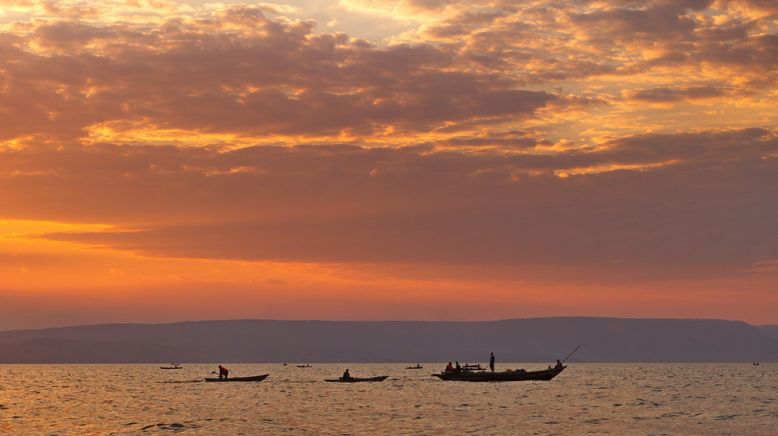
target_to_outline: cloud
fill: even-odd
[[[693,1],[689,2],[657,2],[642,8],[606,8],[594,10],[583,14],[571,14],[572,21],[592,37],[601,40],[612,40],[614,37],[621,41],[638,40],[643,40],[647,38],[662,40],[681,38],[689,39],[692,33],[697,27],[697,23],[694,17],[687,16],[687,11],[703,9],[710,5],[711,1]]]
[[[722,177],[738,190],[752,182],[736,172],[751,167],[755,178],[774,163],[775,132],[751,126],[771,125],[744,120],[721,132],[697,127],[648,133],[617,97],[672,105],[691,100],[702,106],[710,99],[731,107],[734,96],[769,96],[775,36],[764,31],[767,18],[750,18],[724,4],[705,1],[585,2],[571,4],[496,2],[404,2],[401,7],[436,12],[416,32],[390,43],[373,43],[336,32],[319,32],[314,22],[283,17],[290,12],[271,5],[217,5],[128,20],[109,20],[105,11],[30,20],[1,31],[0,137],[10,149],[0,152],[1,192],[9,201],[0,212],[8,216],[111,223],[128,232],[51,235],[160,255],[229,258],[335,261],[530,261],[529,254],[559,264],[587,254],[594,261],[623,258],[635,263],[684,258],[681,247],[668,242],[667,252],[630,254],[621,241],[643,241],[630,227],[600,248],[587,235],[608,235],[612,221],[650,225],[640,216],[604,213],[601,192],[614,204],[652,214],[632,197],[662,198],[667,181],[692,177],[696,195],[716,197],[702,187],[704,177]],[[670,220],[665,239],[681,241],[695,233]],[[669,216],[685,216],[683,197],[673,205],[652,199]],[[619,119],[600,126],[586,116],[597,111],[613,111]],[[691,80],[682,72],[702,65],[711,76]],[[634,188],[634,194],[613,193],[612,182]],[[207,247],[186,239],[191,234],[202,234]],[[705,15],[717,6],[726,20]],[[710,259],[734,259],[712,249]],[[557,217],[572,210],[582,219]],[[158,145],[181,142],[192,148]]]
[[[616,263],[627,268],[685,268],[713,273],[777,257],[778,242],[770,232],[778,211],[767,198],[776,198],[778,140],[775,133],[760,128],[736,131],[642,135],[615,140],[595,150],[518,147],[519,153],[434,151],[431,145],[401,148],[368,148],[352,145],[278,147],[262,146],[232,150],[102,145],[75,150],[20,151],[4,152],[0,193],[8,201],[0,212],[5,216],[43,216],[67,221],[115,223],[119,231],[51,233],[46,238],[94,244],[159,256],[228,259],[334,262],[443,262],[574,265]]]
[[[410,136],[476,136],[488,129],[520,130],[546,123],[551,128],[597,101],[618,106],[617,95],[666,103],[700,100],[718,89],[754,99],[766,99],[775,88],[770,60],[778,55],[775,35],[770,33],[769,17],[751,18],[726,2],[714,18],[711,2],[648,2],[615,2],[606,7],[596,2],[579,2],[570,5],[504,2],[404,2],[404,6],[439,11],[412,32],[390,43],[373,43],[341,33],[318,31],[313,21],[288,18],[284,14],[304,14],[264,4],[209,5],[185,8],[166,3],[156,10],[147,4],[112,4],[94,15],[72,16],[61,12],[48,19],[23,20],[1,30],[3,75],[0,96],[0,141],[22,143],[45,138],[62,143],[129,140],[152,141],[159,137],[210,135],[214,142],[228,142],[243,138],[283,141],[304,139],[325,142],[359,141],[407,143]],[[52,2],[52,7],[66,8],[77,4]],[[385,7],[398,7],[392,2],[378,2]],[[609,85],[592,84],[596,80],[607,80]],[[589,125],[568,132],[592,130]],[[749,127],[750,122],[727,127]],[[657,37],[638,37],[653,32]]]
[[[4,72],[4,92],[0,94],[0,110],[6,113],[2,140],[38,134],[75,139],[86,137],[88,131],[124,122],[146,129],[177,129],[191,132],[224,133],[255,136],[289,135],[316,136],[365,136],[391,130],[397,133],[422,132],[475,119],[491,122],[524,119],[552,102],[564,104],[557,96],[541,91],[519,89],[516,84],[489,73],[452,69],[457,53],[444,47],[421,43],[378,46],[337,33],[314,33],[314,23],[266,18],[262,7],[234,6],[220,8],[207,17],[175,18],[153,27],[128,23],[92,24],[68,20],[29,23],[27,33],[2,35],[9,41],[0,65]]]
[[[661,87],[630,91],[626,97],[635,100],[653,102],[671,102],[683,100],[692,100],[712,98],[725,96],[729,93],[728,89],[711,85],[706,85],[702,86],[683,86]]]

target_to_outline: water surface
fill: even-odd
[[[443,365],[426,363],[421,370],[405,370],[406,364],[312,364],[313,368],[298,368],[293,364],[225,364],[235,377],[270,373],[265,381],[258,383],[206,383],[201,380],[217,365],[185,364],[182,370],[161,370],[158,364],[110,365],[0,365],[0,434],[22,435],[39,434],[139,434],[158,433],[229,434],[290,433],[294,434],[459,433],[498,434],[737,434],[761,435],[778,434],[778,364],[573,364],[551,382],[471,383],[442,381],[429,376]],[[385,382],[352,384],[326,383],[322,379],[337,377],[347,367],[353,376],[391,375]],[[542,369],[546,366],[538,364],[501,364],[502,368]]]

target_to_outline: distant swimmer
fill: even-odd
[[[228,378],[229,370],[221,365],[218,366],[219,372],[219,379],[226,379]]]
[[[491,352],[490,355],[490,360],[489,365],[491,372],[494,372],[495,370],[495,357],[493,352]]]

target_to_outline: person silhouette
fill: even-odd
[[[491,372],[494,372],[495,370],[495,357],[493,352],[490,353],[490,358],[489,365]]]

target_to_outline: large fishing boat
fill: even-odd
[[[451,368],[449,362],[449,367],[445,370],[437,374],[432,374],[432,376],[437,377],[443,380],[452,381],[489,382],[528,381],[549,381],[558,375],[567,367],[564,363],[582,346],[578,344],[563,360],[557,360],[555,367],[550,366],[546,369],[533,371],[527,371],[523,369],[519,369],[513,370],[509,369],[501,372],[485,371],[478,365],[467,365],[464,367]]]
[[[500,371],[502,372],[474,371],[465,370],[457,371],[443,371],[440,373],[432,375],[443,380],[454,381],[485,382],[527,381],[532,380],[538,380],[547,381],[553,379],[568,366],[559,364],[557,366],[542,370],[532,371],[527,371],[523,369]]]

